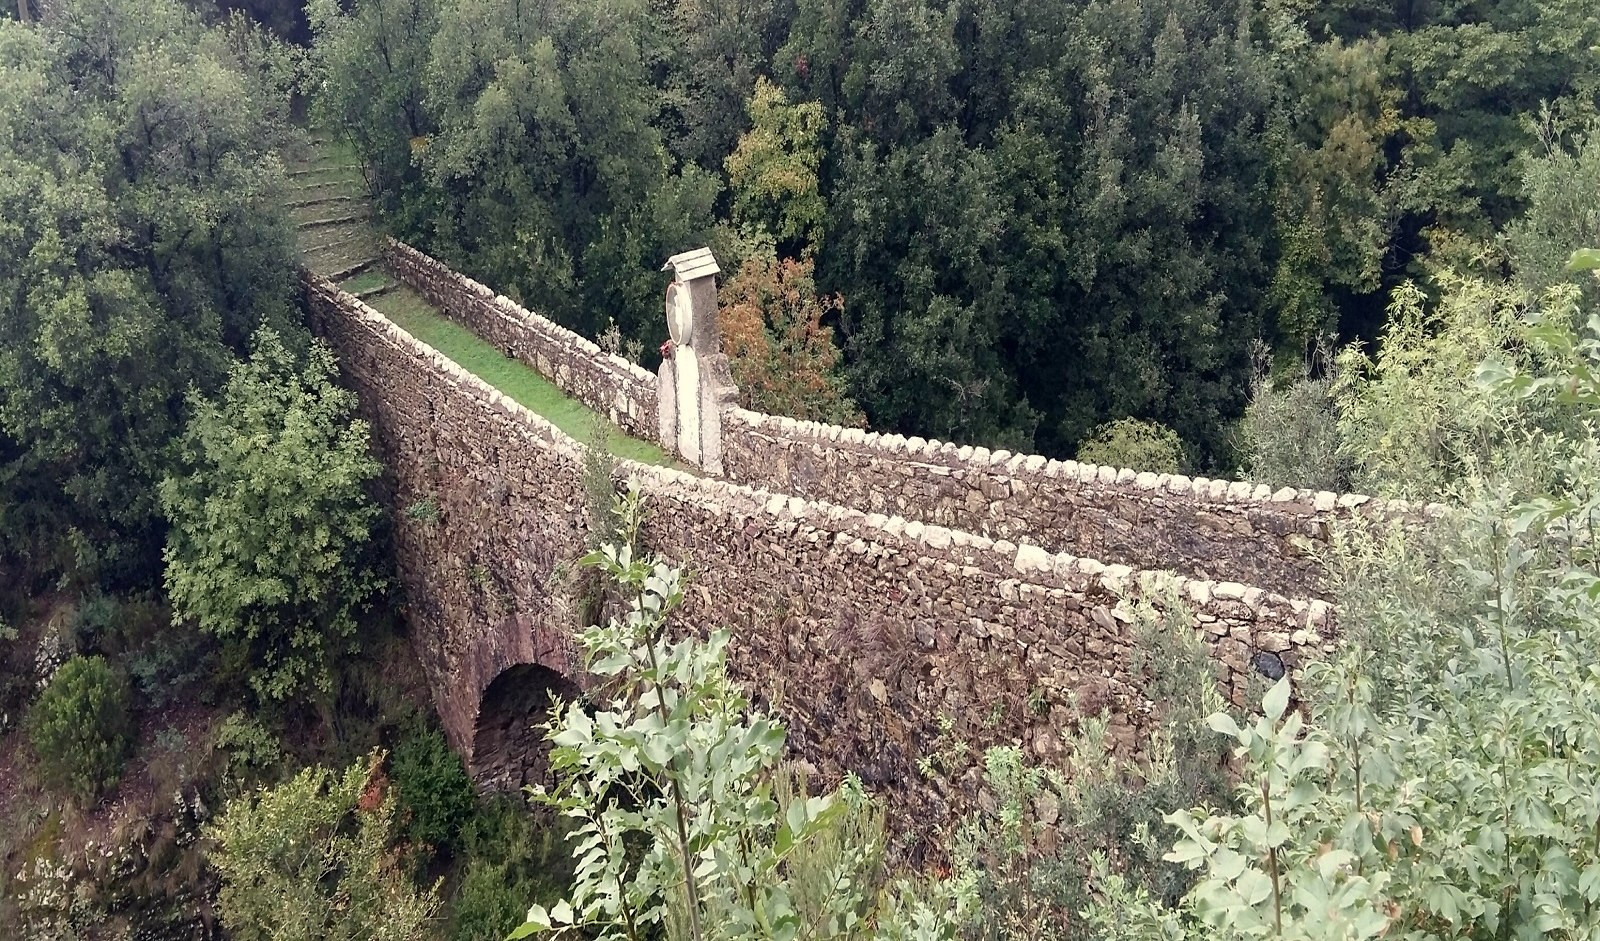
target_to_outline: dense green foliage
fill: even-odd
[[[1520,500],[1509,492],[1491,493],[1475,503],[1441,547],[1460,562],[1447,568],[1401,544],[1365,549],[1357,633],[1332,663],[1309,672],[1300,691],[1313,705],[1309,726],[1296,713],[1284,714],[1287,681],[1268,695],[1263,718],[1243,727],[1219,717],[1211,725],[1235,739],[1246,768],[1239,792],[1246,809],[1240,816],[1179,812],[1170,819],[1184,834],[1170,857],[1200,870],[1202,879],[1177,915],[1147,909],[1141,919],[1163,937],[1192,917],[1194,937],[1288,937],[1361,938],[1397,931],[1423,937],[1589,937],[1600,923],[1595,904],[1600,867],[1596,841],[1595,708],[1600,696],[1590,662],[1595,616],[1590,528],[1595,510],[1594,442],[1570,455],[1576,488],[1568,498]]]
[[[573,877],[569,846],[565,843],[563,821],[532,817],[519,799],[486,796],[461,834],[462,854],[467,860],[461,882],[450,905],[448,936],[451,941],[502,941],[524,921],[530,904],[552,905],[568,891]]]
[[[278,737],[261,723],[237,712],[225,717],[216,734],[215,746],[225,757],[223,776],[224,786],[236,791],[242,791],[266,782],[283,763],[284,749]]]
[[[379,585],[364,551],[379,511],[363,489],[380,469],[370,454],[367,425],[354,417],[355,395],[335,385],[336,366],[329,348],[315,344],[303,364],[299,364],[273,331],[259,332],[249,361],[235,364],[217,402],[191,395],[191,418],[179,451],[182,473],[161,483],[162,504],[173,525],[166,550],[166,586],[176,613],[219,637],[249,665],[249,684],[263,700],[282,700],[307,691],[331,689],[330,663],[355,638],[355,612]]]
[[[1257,380],[1249,405],[1240,423],[1236,443],[1242,458],[1242,477],[1255,481],[1337,492],[1349,490],[1351,458],[1343,451],[1339,430],[1334,376],[1302,374],[1280,384],[1264,372]]]
[[[128,680],[101,657],[72,657],[57,670],[30,709],[27,718],[28,736],[46,781],[81,800],[90,800],[117,782],[132,746],[133,727]]]
[[[463,839],[462,829],[472,815],[474,804],[474,791],[465,769],[438,729],[415,720],[396,744],[391,757],[391,772],[399,800],[405,812],[407,833],[413,842],[438,848],[454,845]]]
[[[1231,462],[1229,426],[1244,410],[1258,337],[1291,365],[1325,333],[1375,338],[1391,286],[1429,271],[1432,258],[1466,265],[1529,203],[1577,205],[1520,178],[1524,153],[1573,147],[1598,104],[1600,23],[1582,1],[1486,4],[1160,0],[1026,3],[1015,0],[803,0],[730,4],[358,0],[346,15],[327,7],[313,29],[330,114],[344,120],[398,229],[541,310],[592,335],[611,320],[650,350],[664,338],[652,272],[665,254],[708,241],[731,272],[775,246],[778,261],[812,261],[827,328],[844,349],[850,394],[876,426],[1064,455],[1105,421],[1134,416],[1174,428],[1194,462],[1207,469]],[[1551,258],[1537,239],[1583,226],[1582,219],[1537,227],[1522,256]]]
[[[1582,278],[1566,268],[1566,261],[1573,251],[1600,245],[1600,167],[1600,123],[1592,123],[1579,140],[1566,147],[1563,140],[1548,131],[1541,140],[1541,149],[1527,159],[1523,184],[1529,204],[1526,215],[1507,228],[1513,262],[1519,282],[1536,294],[1561,283],[1575,282],[1582,286],[1590,302],[1600,301],[1600,294],[1592,278]]]
[[[1174,431],[1158,423],[1133,419],[1121,419],[1102,425],[1091,431],[1077,447],[1077,459],[1087,463],[1120,468],[1130,468],[1156,473],[1177,473],[1188,464],[1182,442]]]
[[[1400,231],[1420,230],[1444,249],[1460,236],[1482,237],[1519,215],[1524,207],[1519,158],[1534,146],[1536,132],[1566,139],[1596,115],[1600,76],[1593,50],[1600,37],[1600,23],[1590,5],[1579,2],[1422,3],[1333,0],[1306,9],[1311,31],[1353,41],[1375,34],[1386,38],[1382,57],[1374,63],[1385,84],[1396,92],[1396,118],[1385,143],[1390,152],[1388,174],[1401,217]]]
[[[61,3],[56,29],[35,29],[0,21],[0,302],[0,553],[22,556],[32,568],[68,568],[121,585],[145,585],[156,568],[163,530],[155,485],[172,466],[172,442],[182,429],[185,390],[193,384],[208,392],[221,382],[233,355],[263,322],[289,329],[290,235],[275,196],[282,170],[273,150],[286,103],[238,68],[237,46],[174,2]]]
[[[232,802],[208,832],[217,844],[211,860],[224,876],[220,902],[223,921],[232,937],[243,941],[351,941],[375,937],[406,941],[430,939],[437,900],[433,890],[418,890],[391,849],[395,828],[395,799],[386,793],[377,756],[337,773],[318,767],[307,769],[285,783]]]
[[[217,931],[221,874],[230,884],[221,919],[233,937],[438,937],[444,927],[426,885],[436,876],[499,907],[462,936],[502,937],[523,920],[528,898],[559,895],[570,871],[523,807],[478,807],[460,764],[437,737],[401,722],[427,702],[418,667],[384,590],[368,437],[327,349],[309,344],[290,290],[295,280],[278,148],[300,139],[286,118],[301,56],[241,16],[169,0],[59,0],[45,25],[0,24],[0,521],[0,933],[3,937],[192,937]],[[381,774],[325,772],[378,745],[396,745],[394,797],[385,799]],[[248,0],[238,5],[291,34],[298,3]],[[220,850],[201,833],[219,811]],[[359,637],[363,658],[343,656]]]
[[[1318,346],[1305,373],[1259,381],[1238,432],[1242,466],[1250,476],[1277,484],[1358,490],[1417,499],[1432,498],[1479,474],[1506,473],[1507,445],[1531,429],[1565,430],[1582,416],[1546,404],[1536,419],[1525,416],[1512,424],[1508,403],[1482,394],[1474,379],[1476,365],[1492,356],[1537,371],[1545,367],[1543,350],[1521,341],[1525,318],[1542,307],[1545,318],[1567,316],[1576,326],[1600,299],[1595,280],[1566,264],[1576,251],[1600,242],[1600,141],[1591,130],[1567,144],[1550,129],[1548,114],[1540,150],[1524,155],[1522,180],[1528,211],[1504,230],[1514,279],[1441,267],[1426,283],[1406,282],[1394,288],[1376,349],[1370,352],[1353,344],[1331,358]]]
[[[1302,378],[1281,388],[1262,383],[1240,430],[1247,468],[1273,483],[1347,489],[1422,501],[1449,495],[1483,477],[1530,475],[1553,487],[1561,481],[1556,467],[1528,465],[1517,445],[1523,438],[1573,432],[1582,415],[1555,401],[1532,406],[1485,394],[1478,380],[1478,365],[1492,359],[1540,374],[1552,366],[1548,349],[1523,341],[1528,316],[1578,322],[1585,305],[1574,285],[1558,286],[1537,302],[1518,284],[1443,271],[1433,280],[1445,293],[1435,301],[1410,282],[1395,289],[1387,326],[1373,356],[1354,346],[1342,351],[1324,376]]]
[[[550,724],[550,767],[560,783],[553,792],[534,787],[533,796],[571,819],[575,876],[571,898],[532,907],[514,937],[578,929],[601,939],[642,939],[831,938],[865,937],[930,941],[954,936],[948,913],[910,895],[906,887],[880,893],[881,834],[863,834],[859,823],[867,798],[855,782],[820,797],[780,786],[785,730],[778,720],[753,709],[725,672],[728,631],[673,641],[664,628],[683,599],[684,572],[636,550],[642,499],[633,491],[618,500],[621,540],[587,555],[583,563],[601,571],[625,602],[624,614],[578,632],[590,674],[618,680],[615,694],[593,714],[582,703],[569,703]],[[862,839],[838,840],[840,827]]]

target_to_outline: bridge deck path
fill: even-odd
[[[290,183],[289,210],[294,222],[303,265],[359,298],[412,334],[587,446],[603,435],[606,450],[616,456],[650,464],[677,466],[656,444],[630,437],[587,406],[565,394],[531,367],[508,357],[469,330],[445,317],[418,293],[400,282],[386,266],[380,248],[381,237],[372,224],[365,180],[353,151],[345,144],[313,130],[306,145],[286,155]]]

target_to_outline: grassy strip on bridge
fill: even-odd
[[[598,430],[604,429],[603,447],[614,456],[652,464],[676,466],[671,457],[652,443],[630,437],[582,403],[570,397],[532,368],[509,358],[463,326],[443,316],[421,296],[398,282],[383,263],[377,249],[377,235],[365,219],[346,223],[344,228],[359,234],[355,245],[320,247],[313,240],[316,229],[301,228],[304,263],[325,276],[335,267],[366,259],[374,263],[367,271],[341,281],[339,288],[351,293],[382,291],[368,298],[368,304],[420,339],[583,444],[592,446]],[[291,194],[315,194],[302,197],[313,201],[294,210],[297,224],[325,215],[352,212],[355,205],[366,205],[366,195],[352,148],[340,141],[325,139],[311,144],[309,151],[293,154],[289,167],[301,173],[291,179]],[[319,206],[317,197],[340,201],[335,209]]]
[[[585,445],[592,445],[597,428],[605,427],[605,449],[617,457],[663,466],[675,463],[660,447],[624,434],[584,404],[568,396],[532,368],[507,356],[466,328],[440,314],[418,294],[402,285],[371,300],[373,307],[418,338]]]

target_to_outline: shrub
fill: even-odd
[[[536,888],[518,877],[511,865],[476,858],[469,860],[452,906],[448,937],[453,941],[501,941],[523,921],[530,900],[550,904],[560,897],[560,893],[539,893]]]
[[[748,258],[720,290],[722,338],[742,406],[774,414],[851,426],[864,425],[864,416],[849,394],[840,368],[841,356],[830,322],[843,308],[842,298],[817,292],[812,259],[779,259],[768,245]]]
[[[572,866],[560,817],[536,824],[535,817],[521,802],[505,797],[490,797],[481,802],[461,833],[461,855],[466,861],[464,876],[451,906],[448,935],[451,941],[501,941],[523,922],[530,903],[551,905],[571,889]]]
[[[236,712],[229,715],[222,723],[216,735],[215,747],[225,755],[224,780],[239,790],[270,779],[284,757],[282,744],[277,735],[261,723],[242,713]]]
[[[1238,427],[1238,447],[1241,454],[1241,471],[1244,479],[1283,486],[1340,492],[1348,489],[1351,469],[1348,457],[1343,452],[1339,429],[1332,361],[1319,347],[1317,358],[1323,368],[1314,376],[1310,365],[1289,383],[1276,382],[1263,368],[1254,382],[1250,401]]]
[[[407,519],[414,522],[425,523],[437,522],[440,517],[440,509],[437,502],[431,498],[414,501],[405,508],[404,514]]]
[[[582,474],[581,479],[584,489],[587,530],[585,544],[587,548],[593,549],[619,539],[618,522],[611,509],[616,499],[617,491],[613,478],[617,465],[617,458],[606,448],[611,426],[605,418],[596,414],[589,429],[588,442],[583,448]]]
[[[354,643],[357,611],[382,584],[363,553],[380,512],[364,490],[380,469],[369,453],[368,427],[354,416],[355,396],[334,383],[337,369],[332,351],[318,343],[302,365],[271,330],[258,333],[250,361],[234,365],[220,399],[189,398],[193,414],[182,440],[181,455],[186,472],[162,481],[161,502],[172,524],[165,552],[166,582],[175,612],[224,641],[227,661],[249,664],[248,683],[263,701],[280,701],[311,691],[331,691],[331,662]]]
[[[277,787],[231,801],[206,834],[218,844],[211,857],[224,879],[219,899],[223,923],[236,941],[354,941],[378,937],[396,941],[421,941],[432,936],[432,919],[437,906],[436,887],[419,891],[394,851],[395,800],[385,792],[379,753],[338,773],[319,767],[309,768]]]
[[[1097,426],[1078,445],[1077,460],[1085,463],[1159,473],[1178,473],[1186,463],[1183,443],[1175,431],[1156,422],[1125,418]]]
[[[214,679],[214,665],[210,656],[215,644],[190,626],[172,624],[168,609],[153,597],[121,597],[96,593],[82,599],[75,612],[72,629],[78,649],[94,649],[125,668],[140,699],[156,710],[190,693],[199,681]]]
[[[117,782],[133,744],[130,692],[126,678],[113,669],[103,658],[78,656],[67,661],[54,675],[29,712],[27,730],[42,774],[49,785],[83,800],[90,800]]]
[[[441,731],[423,723],[419,718],[407,724],[391,755],[391,771],[401,805],[409,813],[408,836],[415,842],[441,848],[455,844],[460,838],[462,828],[473,812],[474,791],[469,777],[460,760],[450,748]]]
[[[1540,292],[1554,285],[1575,281],[1582,286],[1590,302],[1600,298],[1600,284],[1564,266],[1572,251],[1600,244],[1600,211],[1596,208],[1595,195],[1600,189],[1600,121],[1592,122],[1567,147],[1546,123],[1541,128],[1541,147],[1524,161],[1523,183],[1529,206],[1524,217],[1508,227],[1506,234],[1518,279],[1532,291]]]
[[[1432,500],[1463,481],[1498,473],[1526,436],[1528,423],[1552,425],[1558,415],[1531,416],[1527,408],[1502,396],[1487,395],[1478,380],[1480,363],[1501,357],[1517,368],[1538,367],[1536,350],[1521,341],[1524,314],[1529,313],[1529,298],[1508,285],[1442,273],[1436,276],[1443,290],[1437,300],[1410,282],[1394,289],[1383,336],[1371,360],[1353,345],[1338,354],[1336,394],[1341,445],[1353,466],[1352,485],[1364,493],[1415,500]]]

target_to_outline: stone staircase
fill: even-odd
[[[290,193],[286,204],[296,228],[302,264],[358,297],[368,302],[395,291],[400,285],[383,264],[378,233],[372,225],[366,181],[362,169],[347,145],[314,131],[306,141],[287,156]]]

